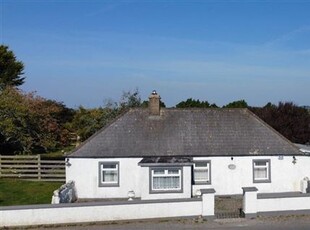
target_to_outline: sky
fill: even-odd
[[[103,106],[107,100],[119,101],[123,92],[138,89],[142,100],[146,100],[152,91],[156,90],[169,108],[188,98],[203,100],[222,106],[230,102],[243,99],[251,106],[263,106],[269,102],[289,101],[301,106],[310,104],[310,0],[234,1],[215,0],[185,1],[116,0],[112,1],[102,0],[0,0],[0,43],[8,46],[25,65],[26,83],[20,88],[27,92],[35,91],[40,96],[62,102],[69,107],[76,108],[81,105],[89,108]]]

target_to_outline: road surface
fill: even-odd
[[[46,226],[41,228],[35,227],[35,229],[47,230],[51,229],[62,230],[133,230],[157,230],[174,229],[181,230],[190,229],[200,230],[205,229],[224,230],[228,229],[235,230],[244,230],[248,229],[255,230],[281,230],[285,229],[304,230],[310,230],[310,218],[309,214],[304,216],[293,216],[271,217],[261,217],[254,219],[225,219],[221,220],[205,221],[201,219],[193,218],[184,219],[162,220],[133,221],[129,221],[102,223],[75,224],[69,225],[57,225],[48,227]]]

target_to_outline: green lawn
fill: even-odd
[[[2,178],[0,181],[0,206],[22,205],[37,204],[50,204],[53,193],[53,191],[59,188],[63,184],[60,182],[39,182],[29,181],[14,179],[6,179]]]

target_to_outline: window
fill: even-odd
[[[269,183],[271,182],[270,169],[270,160],[253,160],[253,182],[256,183]]]
[[[119,186],[119,162],[99,162],[99,185],[100,187],[109,186]]]
[[[182,169],[177,167],[173,167],[169,168],[150,168],[150,191],[151,193],[162,192],[182,192]]]
[[[209,161],[197,161],[195,162],[194,163],[194,170],[193,174],[194,176],[194,184],[211,184],[211,162]]]

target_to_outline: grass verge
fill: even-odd
[[[63,184],[60,182],[42,182],[28,181],[16,179],[8,179],[2,178],[0,181],[0,206],[24,205],[37,204],[49,204],[53,195],[53,191],[59,188]]]

